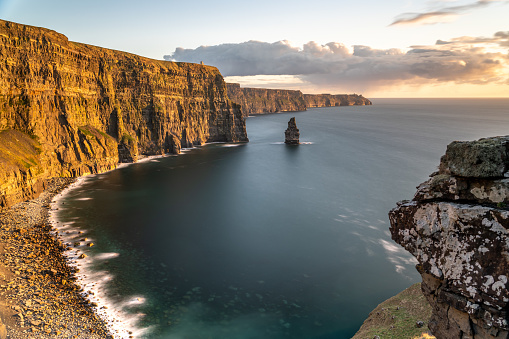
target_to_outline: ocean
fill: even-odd
[[[447,145],[454,140],[471,140],[509,133],[509,99],[373,99],[373,106],[333,107],[251,117],[246,122],[250,142],[246,144],[211,144],[189,150],[178,156],[155,157],[102,174],[85,177],[55,201],[53,215],[59,235],[74,248],[67,253],[71,261],[80,268],[80,283],[118,337],[155,338],[306,338],[335,339],[350,338],[378,304],[420,280],[413,257],[390,239],[388,213],[401,200],[413,198],[415,187],[435,171]],[[291,117],[295,117],[303,145],[284,145],[284,132]]]

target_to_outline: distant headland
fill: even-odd
[[[364,105],[372,105],[372,102],[361,95],[353,94],[339,94],[335,95],[327,94],[304,94],[298,90],[254,88],[241,87],[239,83],[227,83],[228,97],[235,102],[241,105],[244,116],[273,113],[297,111],[304,111],[308,108],[313,107],[328,107],[341,106]]]

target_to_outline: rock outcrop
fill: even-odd
[[[300,133],[298,128],[296,124],[295,117],[292,117],[288,123],[288,127],[285,131],[285,142],[286,144],[297,145],[299,144]]]
[[[269,89],[259,88],[245,88],[236,83],[227,83],[228,96],[231,100],[241,105],[244,116],[273,113],[297,111],[305,111],[309,107],[323,107],[338,106],[361,105],[372,105],[369,100],[359,95],[353,94],[354,95],[342,94],[338,95],[322,94],[315,95],[313,94],[304,94],[298,90]]]
[[[437,338],[509,338],[509,294],[508,290],[509,262],[509,137],[496,137],[470,142],[452,142],[441,160],[439,171],[431,175],[429,180],[420,185],[413,201],[400,203],[389,213],[392,238],[416,257],[419,263],[417,267],[422,277],[422,290],[432,307],[433,312],[428,327]]]
[[[304,97],[307,107],[325,107],[342,106],[365,105],[372,105],[372,102],[361,95],[353,94],[340,94],[336,95],[326,94],[304,94]]]
[[[47,29],[23,25],[0,20],[0,149],[0,209],[17,201],[32,198],[42,190],[45,179],[57,176],[77,176],[89,173],[96,173],[115,168],[119,161],[136,161],[138,153],[148,155],[180,152],[180,148],[210,142],[247,142],[245,121],[239,106],[228,99],[225,81],[216,68],[202,65],[154,60],[123,52],[72,42],[63,35]]]

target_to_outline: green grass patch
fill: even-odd
[[[404,291],[380,304],[375,308],[352,339],[373,339],[376,335],[383,339],[410,339],[420,337],[424,332],[428,332],[427,324],[431,314],[431,307],[423,295],[420,288],[420,283],[413,285]],[[421,321],[425,324],[421,327],[417,326],[417,321]]]
[[[39,165],[38,155],[42,152],[42,146],[29,135],[15,130],[5,130],[0,132],[0,169],[7,170],[11,168],[28,169]]]
[[[82,126],[78,127],[78,130],[83,134],[88,137],[95,137],[93,133],[91,132],[89,127],[87,126]]]
[[[121,143],[126,144],[132,144],[136,143],[136,139],[130,135],[126,133],[124,133],[121,138]]]

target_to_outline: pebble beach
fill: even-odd
[[[0,319],[0,339],[9,338],[15,339],[38,338],[112,338],[105,323],[94,313],[93,304],[81,294],[82,289],[76,282],[77,269],[69,266],[63,253],[67,248],[56,235],[49,221],[50,205],[52,198],[76,180],[68,178],[55,178],[47,183],[45,191],[36,199],[19,203],[0,213]]]

